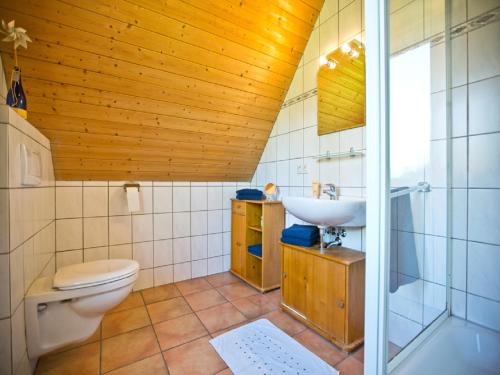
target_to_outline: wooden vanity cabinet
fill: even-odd
[[[281,232],[284,227],[285,214],[284,209],[280,201],[250,201],[233,199],[232,204],[231,227],[231,272],[260,291],[265,292],[280,287],[281,276],[280,263],[280,244]],[[249,245],[262,244],[262,257],[255,256],[247,251]]]
[[[282,298],[281,305],[282,309],[313,329],[342,349],[349,352],[355,349],[363,343],[364,325],[365,253],[341,247],[321,252],[316,248],[306,248],[282,243]]]

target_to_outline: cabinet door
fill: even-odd
[[[311,256],[305,253],[285,246],[283,252],[283,287],[282,296],[285,304],[299,313],[306,316],[307,306],[308,282],[311,274],[312,262]]]
[[[236,273],[244,277],[245,263],[245,258],[246,252],[245,245],[246,217],[238,214],[232,214],[231,237],[231,269]]]
[[[330,333],[337,341],[345,342],[345,307],[346,275],[345,266],[321,257],[313,256],[312,274],[307,304],[307,314],[309,321],[325,332]]]

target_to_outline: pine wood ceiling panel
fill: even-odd
[[[34,41],[27,50],[20,50],[20,59],[28,101],[29,120],[51,140],[56,179],[238,181],[249,180],[253,174],[324,0],[17,0],[0,4],[0,10],[4,19],[16,19],[16,24],[26,28]],[[2,55],[7,73],[13,67],[12,54],[2,44]]]

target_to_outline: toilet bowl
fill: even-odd
[[[139,265],[136,261],[123,259],[110,259],[78,264],[60,268],[53,277],[45,277],[37,279],[32,285],[25,298],[26,331],[28,355],[32,359],[71,343],[84,341],[94,333],[106,312],[114,307],[124,300],[131,291],[134,283],[138,275]]]

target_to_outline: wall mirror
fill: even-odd
[[[320,67],[317,75],[318,101],[318,135],[323,135],[341,130],[353,128],[365,125],[365,53],[363,44],[357,40],[352,40],[322,58]]]

